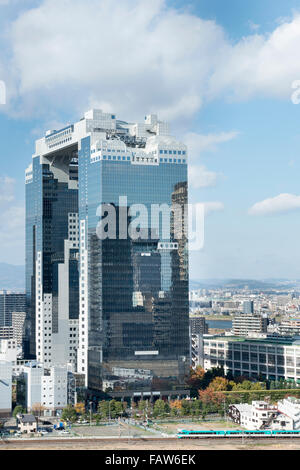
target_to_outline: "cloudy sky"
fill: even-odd
[[[0,230],[0,262],[24,265],[24,170],[30,161],[36,139],[50,128],[58,128],[81,118],[85,110],[95,106],[117,114],[120,119],[141,121],[146,113],[158,113],[161,118],[170,121],[173,133],[188,144],[190,149],[190,202],[206,202],[205,244],[203,250],[191,253],[191,275],[193,279],[214,278],[300,278],[300,103],[300,18],[300,0],[172,0],[0,0],[0,80],[6,83],[7,95],[6,105],[0,105],[0,212],[2,219]]]

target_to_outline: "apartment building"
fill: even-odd
[[[233,320],[232,329],[233,334],[239,336],[246,336],[253,333],[267,333],[268,319],[259,315],[249,314],[240,314],[234,316]]]

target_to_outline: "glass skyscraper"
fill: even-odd
[[[37,142],[33,163],[27,171],[27,274],[28,328],[32,354],[36,350],[38,359],[56,363],[74,352],[69,342],[71,327],[75,329],[77,355],[76,360],[77,371],[85,375],[88,389],[113,391],[132,390],[171,390],[183,384],[189,365],[188,251],[188,240],[183,217],[188,199],[186,146],[169,135],[168,125],[158,120],[155,115],[147,116],[142,124],[120,121],[113,115],[93,110],[86,113],[81,121],[60,131],[49,131],[44,139]],[[61,345],[65,334],[69,340]],[[60,347],[61,355],[52,351]]]

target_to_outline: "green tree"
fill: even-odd
[[[18,405],[14,408],[13,413],[13,417],[16,418],[17,414],[24,414],[26,412],[22,406],[20,405]]]
[[[62,415],[62,420],[67,421],[71,421],[69,422],[74,423],[75,422],[77,418],[77,414],[75,409],[70,405],[69,405],[63,410]]]
[[[170,410],[170,409],[169,405],[165,402],[162,400],[160,399],[155,402],[153,413],[154,417],[165,416]]]
[[[100,419],[105,419],[109,417],[109,402],[104,400],[100,402],[99,401],[98,407],[98,411]]]

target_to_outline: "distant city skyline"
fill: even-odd
[[[298,236],[300,229],[300,189],[299,185],[300,107],[292,98],[296,82],[300,80],[300,0],[254,0],[246,4],[237,0],[222,2],[216,0],[164,1],[125,0],[121,2],[94,0],[79,1],[30,0],[0,2],[0,81],[6,84],[6,104],[0,104],[0,215],[3,222],[0,228],[0,263],[24,265],[24,170],[32,154],[34,141],[48,129],[59,129],[89,108],[96,107],[134,121],[141,121],[145,113],[156,113],[171,123],[171,133],[179,137],[190,149],[189,173],[191,202],[206,203],[205,242],[203,250],[190,253],[190,279],[233,279],[300,278],[300,254]],[[130,31],[125,32],[120,26],[125,20],[131,24]],[[63,20],[71,18],[67,26]],[[83,34],[78,35],[79,24]]]

